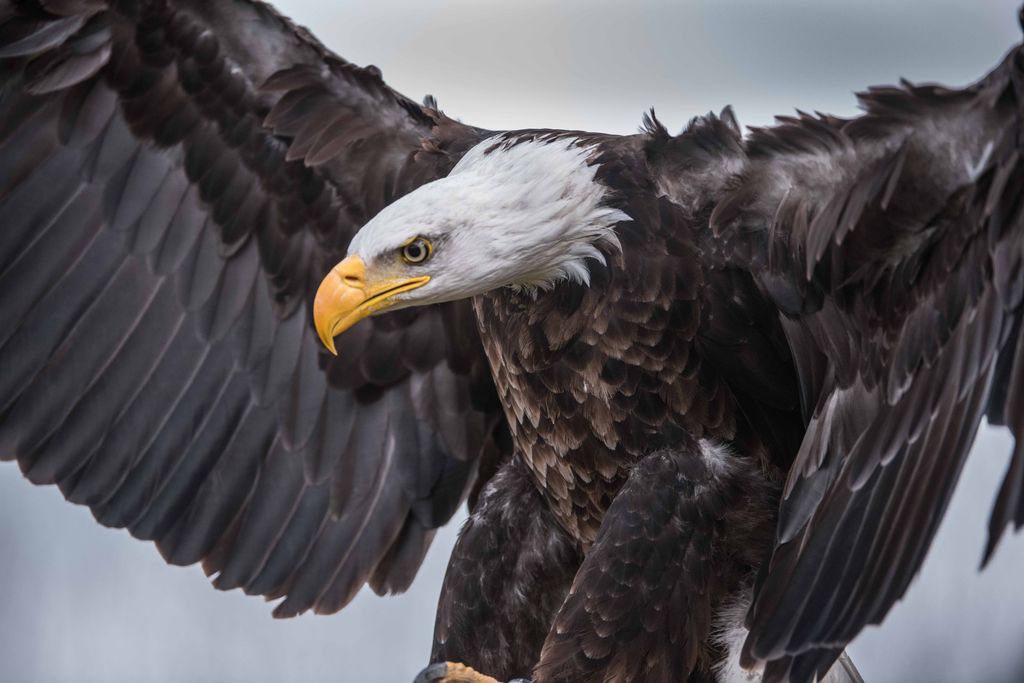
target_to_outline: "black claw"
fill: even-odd
[[[413,683],[434,683],[444,678],[447,674],[448,665],[444,662],[440,662],[428,666],[421,671],[415,678]]]

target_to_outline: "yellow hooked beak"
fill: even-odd
[[[360,257],[353,255],[347,257],[335,266],[322,281],[317,291],[313,305],[313,314],[316,330],[322,342],[331,353],[337,355],[334,338],[364,318],[391,307],[395,295],[421,287],[430,280],[429,276],[409,278],[386,278],[375,281],[367,277],[365,264]]]

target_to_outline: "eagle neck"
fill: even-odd
[[[498,393],[511,429],[516,453],[527,465],[563,527],[584,549],[592,542],[606,509],[635,464],[653,449],[704,437],[708,415],[715,414],[717,438],[730,438],[731,420],[717,404],[726,393],[700,383],[700,365],[694,340],[701,309],[698,295],[702,278],[696,248],[686,236],[673,235],[671,250],[649,225],[638,223],[624,226],[623,250],[607,254],[606,264],[594,263],[589,285],[566,281],[549,290],[532,293],[504,288],[473,298],[475,313]]]

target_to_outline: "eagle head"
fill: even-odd
[[[383,209],[352,238],[346,258],[334,266],[320,284],[312,309],[320,340],[335,354],[334,338],[363,318],[388,310],[464,299],[507,286],[534,291],[551,288],[564,279],[589,283],[589,259],[603,262],[608,249],[620,249],[614,226],[630,218],[620,210],[608,205],[609,189],[597,179],[596,146],[584,144],[579,138],[501,135],[478,144],[463,157],[448,176],[422,186]]]

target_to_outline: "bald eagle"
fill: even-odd
[[[172,564],[201,562],[218,587],[278,598],[277,616],[339,611],[365,583],[383,594],[409,586],[434,533],[466,499],[472,512],[451,559],[438,607],[432,662],[420,680],[674,681],[754,680],[804,682],[825,675],[861,627],[881,620],[919,569],[981,419],[1024,431],[1024,51],[1018,46],[984,79],[963,90],[905,84],[866,92],[857,119],[802,114],[744,136],[728,107],[672,136],[651,113],[636,136],[548,130],[489,131],[466,125],[390,90],[374,67],[360,68],[340,58],[264,3],[241,0],[3,0],[0,17],[0,456],[16,459],[30,481],[57,484],[68,500],[89,506],[99,521],[151,540]],[[992,514],[986,559],[1007,527],[1024,525],[1024,442],[1018,441]],[[855,680],[846,664],[829,675]]]

